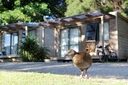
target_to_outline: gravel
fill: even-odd
[[[0,63],[0,71],[9,71],[26,72],[30,72],[47,73],[57,74],[64,75],[68,75],[79,76],[80,74],[80,73],[79,69],[76,68],[72,63],[72,62],[65,63],[59,62],[55,62],[56,61],[52,62],[48,62],[50,63],[42,62],[6,62]],[[91,67],[89,68],[88,72],[90,77],[107,78],[111,78],[124,79],[128,79],[128,63],[93,63]]]

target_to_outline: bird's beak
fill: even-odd
[[[67,54],[66,53],[64,57],[67,57],[69,55]]]
[[[64,57],[66,57],[68,55],[66,54]]]

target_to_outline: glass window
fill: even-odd
[[[97,41],[101,41],[102,39],[101,25],[102,24],[95,23],[91,23],[93,24],[89,24],[87,25],[86,34],[86,41],[94,40]],[[108,22],[105,22],[104,25],[104,40],[109,40],[109,26]]]
[[[11,41],[11,34],[4,34],[4,47],[2,49],[2,54],[5,55],[9,55],[10,53]]]
[[[26,31],[24,30],[22,30],[22,42],[25,41]]]
[[[60,36],[61,34],[60,43],[61,41],[60,46],[60,53],[61,51],[60,55],[61,57],[65,57],[64,56],[66,53],[68,49],[74,49],[75,51],[79,51],[79,40],[80,36],[78,35],[80,35],[80,31],[78,27],[74,28],[64,29],[62,29],[61,32]]]
[[[12,40],[11,45],[11,54],[17,54],[18,42],[18,33],[12,33],[11,38],[11,42]]]
[[[34,30],[30,30],[29,29],[28,34],[32,36],[36,36],[36,31]]]
[[[18,47],[18,33],[12,33],[8,34],[4,34],[4,46],[2,48],[2,54],[4,55],[17,54],[18,49],[17,51]]]
[[[69,33],[68,29],[64,29],[62,30],[61,31],[61,37],[60,41],[61,39],[60,43],[61,42],[60,46],[61,52],[61,57],[65,57],[64,56],[66,53],[68,49],[68,45],[69,43],[68,42],[69,38],[68,31]]]
[[[66,30],[61,30],[61,45],[68,45],[68,29],[64,29]]]
[[[109,40],[109,26],[108,22],[105,22],[104,25],[104,40]],[[102,40],[102,36],[101,27],[101,23],[100,25],[100,41]]]
[[[78,28],[72,28],[74,29],[70,29],[70,49],[74,49],[75,51],[79,51],[79,37],[80,33],[78,32],[80,32]]]
[[[97,23],[92,23],[87,25],[86,34],[86,39],[87,41],[92,40],[98,40],[97,36],[98,37],[97,31],[98,33],[99,28],[99,24]]]
[[[36,30],[30,30],[29,29],[28,34],[32,36],[36,36]],[[26,31],[24,30],[22,30],[22,41],[25,41]]]

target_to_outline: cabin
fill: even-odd
[[[97,10],[93,11],[87,12],[72,16],[59,18],[58,19],[43,21],[45,22],[33,23],[28,23],[20,22],[14,23],[0,27],[0,50],[1,54],[0,56],[2,59],[2,56],[9,58],[10,57],[15,57],[19,56],[17,51],[21,45],[21,41],[24,40],[24,36],[28,34],[28,33],[39,38],[39,45],[48,47],[51,51],[49,56],[53,59],[64,60],[70,60],[72,59],[68,57],[64,57],[64,56],[68,49],[73,49],[77,51],[85,51],[86,48],[91,48],[91,54],[93,59],[98,59],[97,55],[97,51],[96,49],[97,45],[101,45],[103,46],[107,43],[111,44],[112,51],[116,52],[118,56],[118,58],[123,59],[128,59],[128,43],[127,45],[128,40],[127,35],[128,37],[128,19],[122,16],[120,13],[116,12],[110,12],[107,14],[102,13],[100,10]]]
[[[128,40],[127,35],[128,37],[128,19],[122,16],[120,13],[116,12],[110,12],[107,14],[102,13],[100,10],[96,10],[94,11],[87,12],[73,16],[65,17],[52,21],[48,21],[50,22],[46,25],[50,27],[50,28],[54,28],[55,41],[54,46],[56,47],[55,51],[56,49],[57,58],[61,60],[69,60],[70,58],[64,56],[68,49],[73,49],[77,51],[85,51],[86,48],[91,48],[91,54],[93,59],[96,59],[100,57],[97,57],[97,53],[96,49],[97,45],[99,45],[103,46],[106,44],[110,44],[112,52],[116,52],[116,53],[119,59],[128,59],[128,43],[127,45]],[[42,26],[44,26],[43,23]]]
[[[54,30],[49,28],[45,29],[36,22],[30,22],[26,23],[22,22],[16,22],[18,23],[14,23],[3,26],[0,27],[0,36],[1,34],[0,39],[0,62],[11,61],[20,61],[22,60],[19,55],[18,52],[19,49],[21,45],[21,41],[24,41],[26,35],[36,36],[39,40],[39,46],[44,46],[48,48],[50,50],[49,55],[51,57],[55,55],[54,44]]]

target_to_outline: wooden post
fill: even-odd
[[[104,54],[104,16],[101,16],[101,29],[102,41],[102,51]]]
[[[27,37],[28,33],[28,28],[29,27],[25,26],[25,34]]]
[[[44,41],[45,37],[44,39],[45,34],[44,36],[45,31],[44,33],[45,29],[43,26],[41,26],[38,28],[38,32],[36,32],[40,35],[38,37],[40,41],[40,46],[43,47],[44,45]]]
[[[1,53],[3,50],[4,44],[5,38],[4,40],[4,35],[6,32],[5,31],[1,31]]]
[[[46,28],[42,27],[42,46],[46,45],[45,44],[44,39],[45,41],[45,29]]]
[[[55,56],[60,57],[60,54],[58,53],[59,51],[59,37],[60,33],[59,35],[60,31],[60,30],[56,28],[54,28],[54,39],[55,37],[54,46],[55,52]]]
[[[19,38],[18,39],[18,48],[20,48],[22,39],[22,30],[19,30],[18,33]]]
[[[2,46],[3,42],[2,44],[3,38],[3,34],[1,30],[0,33],[0,52],[2,52]]]

